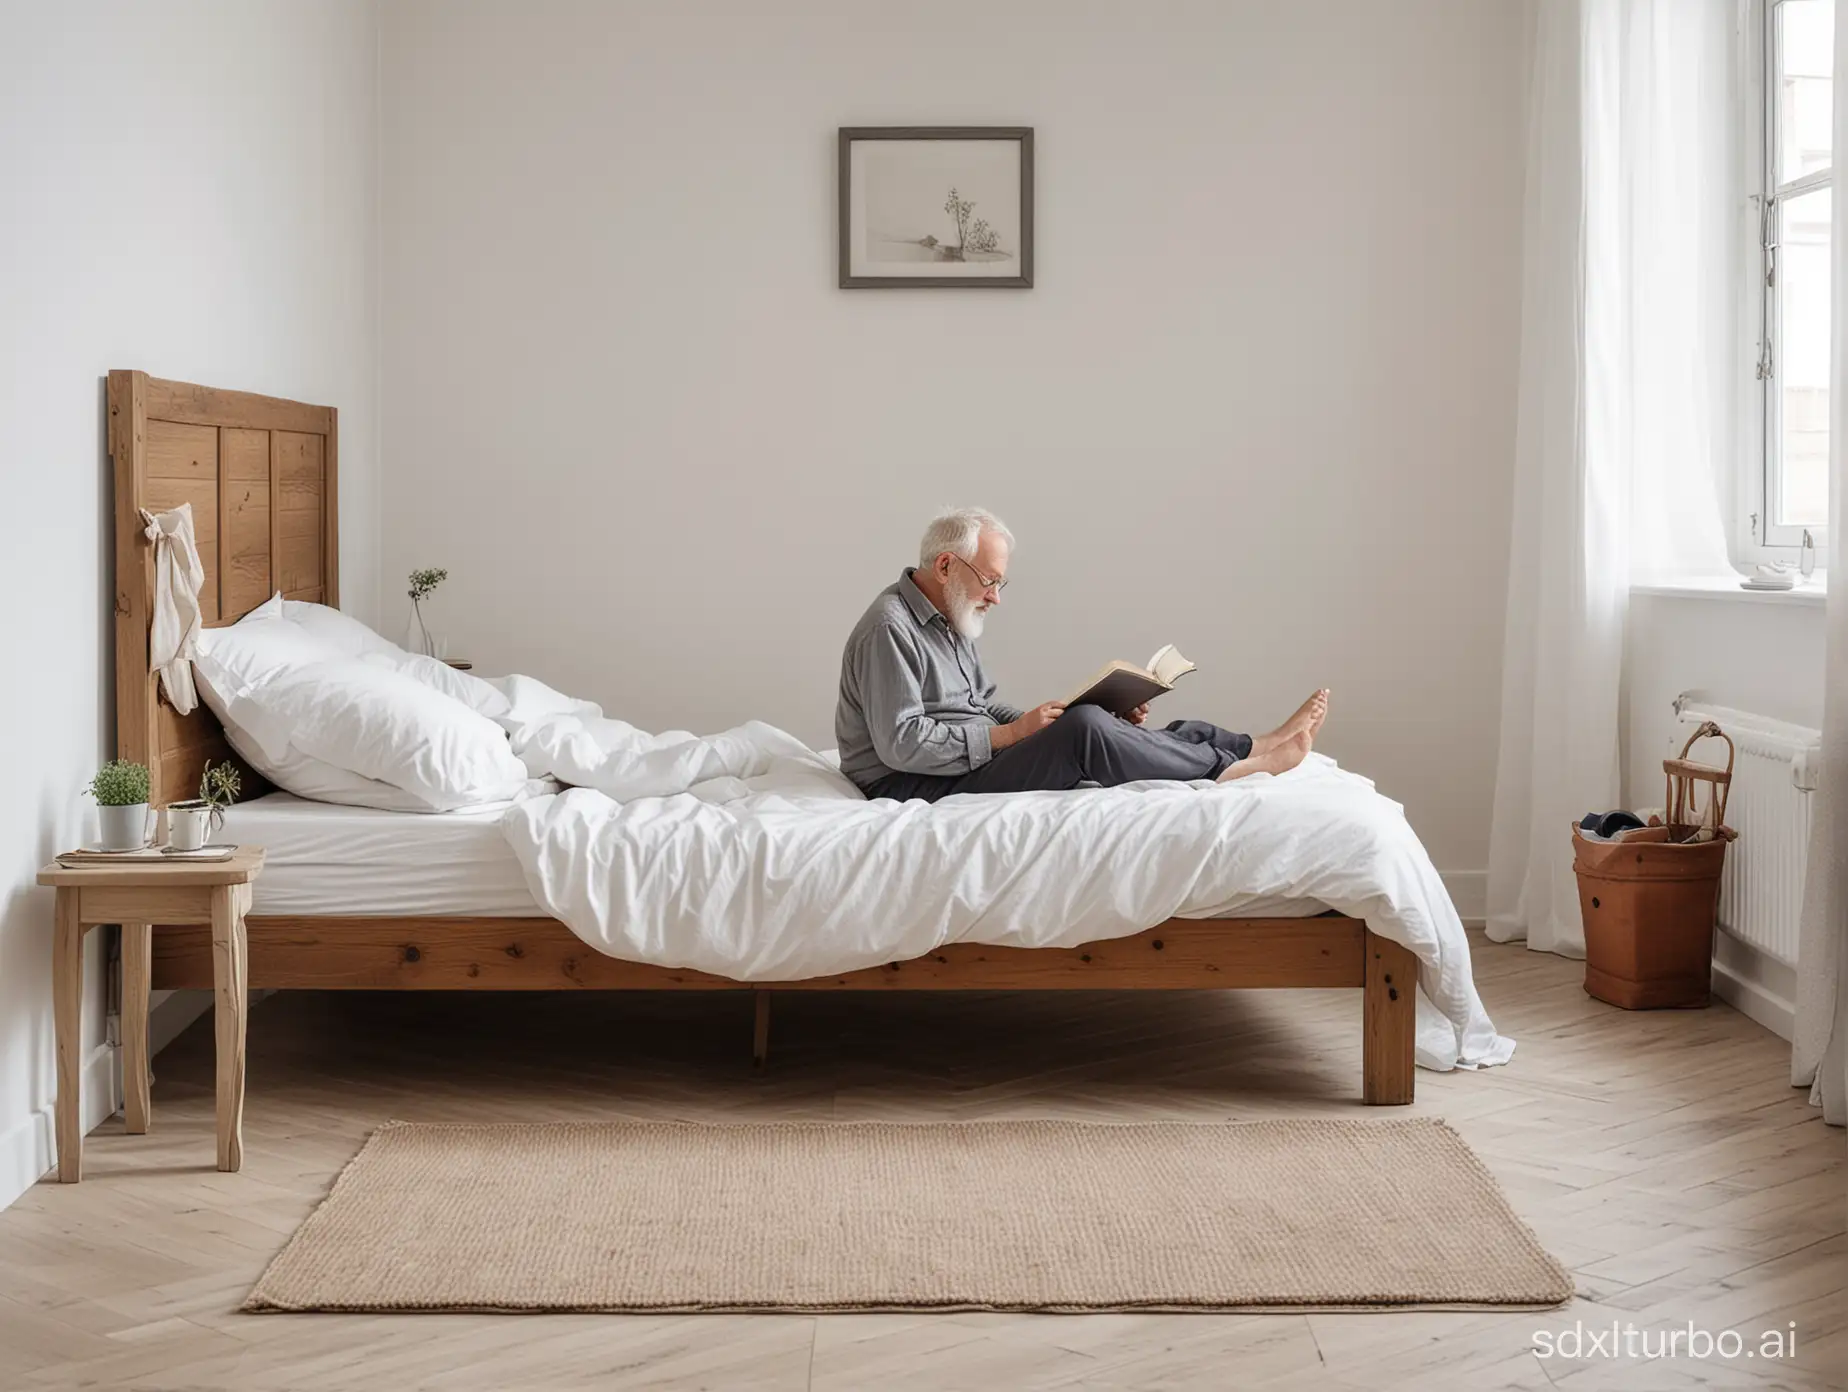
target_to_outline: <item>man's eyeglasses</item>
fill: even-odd
[[[968,561],[952,553],[953,558],[970,570],[980,582],[984,590],[991,589],[995,590],[997,594],[1005,589],[1008,582],[1005,576],[992,578],[984,575]]]

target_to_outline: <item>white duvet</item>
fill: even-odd
[[[1505,1063],[1515,1044],[1497,1035],[1474,989],[1467,939],[1446,890],[1398,804],[1319,754],[1286,776],[1253,776],[1230,784],[1145,782],[1108,789],[946,798],[936,803],[868,801],[818,753],[778,729],[754,722],[713,737],[647,733],[517,676],[500,683],[512,706],[502,721],[528,771],[574,786],[515,805],[501,823],[536,900],[594,948],[616,957],[754,981],[795,980],[915,958],[949,942],[1060,947],[1133,934],[1173,916],[1201,918],[1315,913],[1320,906],[1365,919],[1372,930],[1409,947],[1421,962],[1416,1061],[1435,1070]]]

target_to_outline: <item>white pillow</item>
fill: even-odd
[[[309,602],[280,600],[280,615],[301,628],[307,633],[348,656],[363,656],[373,653],[392,654],[405,652],[398,645],[380,635],[363,622],[336,609]]]
[[[510,706],[506,697],[488,683],[431,656],[410,652],[380,635],[364,623],[336,609],[314,603],[283,600],[280,606],[281,616],[344,654],[374,662],[413,678],[460,701],[492,720],[504,715]]]
[[[241,726],[260,732],[286,731],[286,745],[295,752],[401,790],[432,812],[473,804],[516,797],[529,776],[523,764],[513,755],[505,732],[491,720],[431,686],[379,664],[337,654],[277,672],[260,685],[248,688],[231,706]]]
[[[506,708],[506,698],[492,686],[431,659],[408,654],[336,610],[284,600],[277,594],[232,626],[204,630],[193,667],[203,696],[223,725],[232,747],[262,775],[291,793],[322,801],[403,811],[434,811],[514,797],[527,778],[524,766],[512,753],[505,733],[487,717]]]
[[[330,803],[412,812],[429,811],[425,802],[396,788],[300,753],[289,746],[288,731],[267,718],[264,705],[246,695],[291,665],[331,656],[332,650],[280,618],[282,601],[278,597],[229,627],[204,630],[193,667],[200,694],[222,725],[231,748],[252,768],[276,786],[301,797]]]
[[[427,813],[432,809],[422,800],[389,784],[371,779],[289,749],[278,760],[267,757],[258,746],[248,741],[236,725],[221,716],[228,742],[236,753],[274,785],[298,797],[328,803],[398,812]]]
[[[373,652],[362,655],[362,660],[413,679],[459,701],[490,720],[498,720],[509,712],[510,702],[502,692],[487,681],[451,667],[439,659],[394,648],[389,652]]]
[[[282,617],[279,595],[228,627],[202,629],[192,665],[204,699],[230,733],[238,735],[237,748],[269,778],[269,765],[278,764],[288,752],[289,730],[267,719],[263,706],[246,698],[280,673],[338,655],[338,651]]]
[[[340,652],[338,648],[282,617],[280,598],[258,607],[231,626],[202,628],[196,647],[198,662],[221,695],[235,695],[268,679],[273,673]]]

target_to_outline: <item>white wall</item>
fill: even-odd
[[[113,747],[111,546],[102,378],[113,367],[337,405],[341,412],[342,581],[347,607],[370,616],[377,591],[377,22],[368,0],[71,3],[0,0],[0,466],[6,474],[8,584],[26,589],[8,602],[8,680],[0,684],[0,729],[6,730],[5,796],[0,798],[0,1207],[52,1165],[51,894],[32,885],[36,867],[95,829],[81,786]],[[86,1122],[92,1126],[112,1109],[116,1064],[101,1039],[100,934],[92,934],[86,1016]]]
[[[1631,596],[1626,633],[1624,692],[1625,804],[1632,807],[1661,805],[1664,795],[1662,762],[1672,741],[1679,747],[1672,704],[1678,694],[1691,690],[1703,701],[1820,729],[1824,686],[1824,611],[1821,605],[1778,595],[1682,596],[1636,593]],[[1721,931],[1715,943],[1717,993],[1788,1038],[1795,988],[1793,970]]]
[[[720,727],[757,715],[828,745],[840,645],[858,613],[912,556],[925,515],[941,502],[984,502],[1020,535],[1007,599],[983,647],[1009,698],[1024,704],[1059,696],[1101,661],[1177,642],[1203,669],[1163,710],[1265,729],[1321,683],[1335,688],[1326,747],[1406,803],[1437,862],[1479,896],[1495,755],[1513,428],[1526,7],[1514,1],[1090,3],[1074,0],[622,4],[574,0],[488,6],[405,0],[383,11],[384,611],[395,634],[406,610],[398,578],[415,565],[448,565],[437,625],[485,668],[530,670],[648,726]],[[1037,287],[1029,291],[850,291],[835,288],[835,138],[841,124],[1030,124],[1037,129]]]

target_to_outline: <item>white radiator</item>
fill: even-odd
[[[1705,719],[1718,724],[1735,743],[1736,759],[1726,820],[1739,834],[1729,851],[1721,886],[1718,922],[1729,934],[1788,966],[1796,965],[1810,827],[1810,796],[1820,764],[1820,731],[1737,710],[1705,704],[1688,692],[1676,699],[1677,729],[1667,756],[1677,756],[1691,732]],[[1701,762],[1724,763],[1724,744],[1710,740],[1697,744],[1689,757]]]

